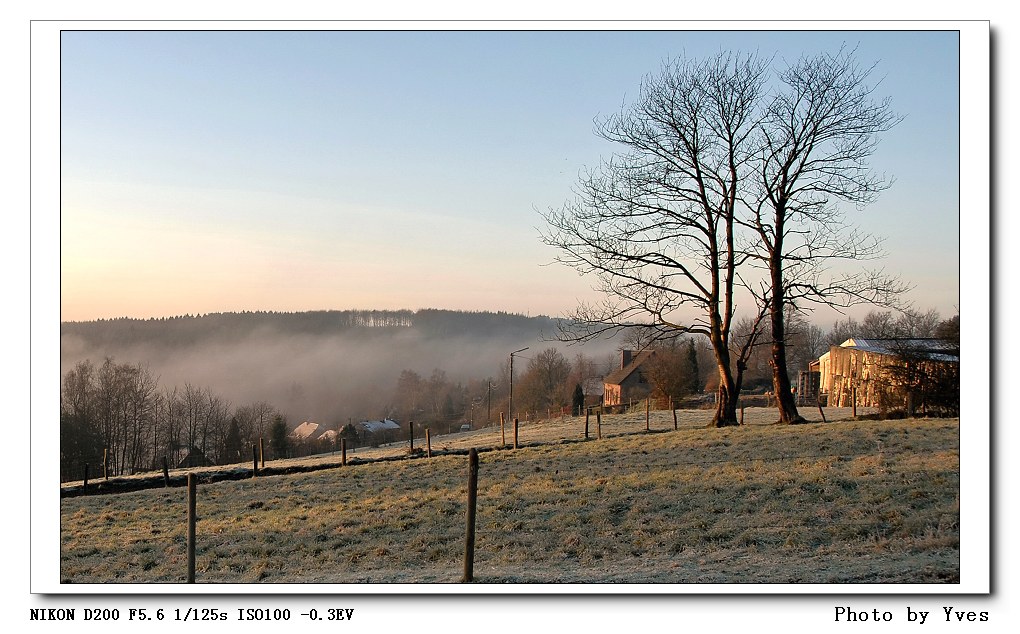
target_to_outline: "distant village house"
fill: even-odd
[[[651,392],[653,387],[643,367],[655,354],[654,350],[647,350],[636,352],[632,350],[621,350],[621,366],[604,378],[604,388],[603,405],[612,406],[622,405],[631,401],[645,399]]]

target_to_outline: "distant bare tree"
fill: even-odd
[[[554,348],[547,348],[530,359],[526,370],[515,386],[515,402],[518,394],[521,409],[527,411],[542,411],[570,404],[573,386],[569,382],[571,371],[570,364],[562,354]],[[520,386],[518,392],[516,386]]]
[[[960,344],[960,316],[958,314],[941,322],[940,322],[935,331],[934,336],[947,342],[954,344],[958,349]]]
[[[903,312],[897,322],[897,328],[900,336],[918,338],[931,338],[936,336],[936,332],[939,326],[942,322],[941,316],[937,310],[933,309],[924,312],[907,309]]]
[[[681,341],[675,341],[657,348],[655,354],[646,364],[647,375],[654,387],[653,394],[660,399],[672,399],[676,403],[681,399],[697,392],[699,387],[699,371],[694,341],[688,338]]]

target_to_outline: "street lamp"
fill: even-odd
[[[491,390],[493,386],[490,377],[487,381],[487,393],[486,397],[487,403],[487,411],[486,426],[491,425]]]
[[[508,422],[513,420],[512,408],[513,400],[513,365],[514,355],[529,349],[528,346],[519,350],[514,351],[510,353],[509,389],[508,416]]]

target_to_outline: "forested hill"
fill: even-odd
[[[409,330],[425,338],[438,338],[472,336],[517,339],[546,335],[552,337],[556,331],[556,320],[545,316],[532,317],[504,312],[475,312],[429,309],[405,310],[329,310],[288,313],[274,312],[215,313],[195,316],[190,315],[147,319],[122,318],[80,322],[62,322],[61,338],[77,338],[88,347],[110,344],[117,346],[136,344],[176,346],[207,342],[226,343],[240,341],[263,332],[297,335],[353,335],[367,336],[392,334],[396,331]]]
[[[526,347],[536,351],[550,346],[565,347],[550,341],[558,332],[555,318],[491,312],[467,312],[431,309],[414,311],[323,311],[292,313],[254,312],[213,314],[155,319],[122,319],[61,323],[60,351],[62,376],[84,360],[100,365],[106,360],[146,368],[164,389],[200,386],[236,405],[264,400],[295,420],[333,420],[338,417],[383,415],[404,369],[429,377],[438,371],[453,383],[498,377],[511,352]],[[586,353],[593,354],[593,346],[583,346]]]

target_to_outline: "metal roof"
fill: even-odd
[[[358,426],[367,431],[372,433],[389,430],[400,430],[401,428],[399,424],[389,419],[386,419],[382,421],[364,421],[357,423]]]
[[[880,339],[850,338],[839,347],[852,348],[873,353],[898,356],[906,353],[921,356],[930,360],[950,362],[959,362],[959,350],[950,343],[938,339],[926,338],[898,338]]]

